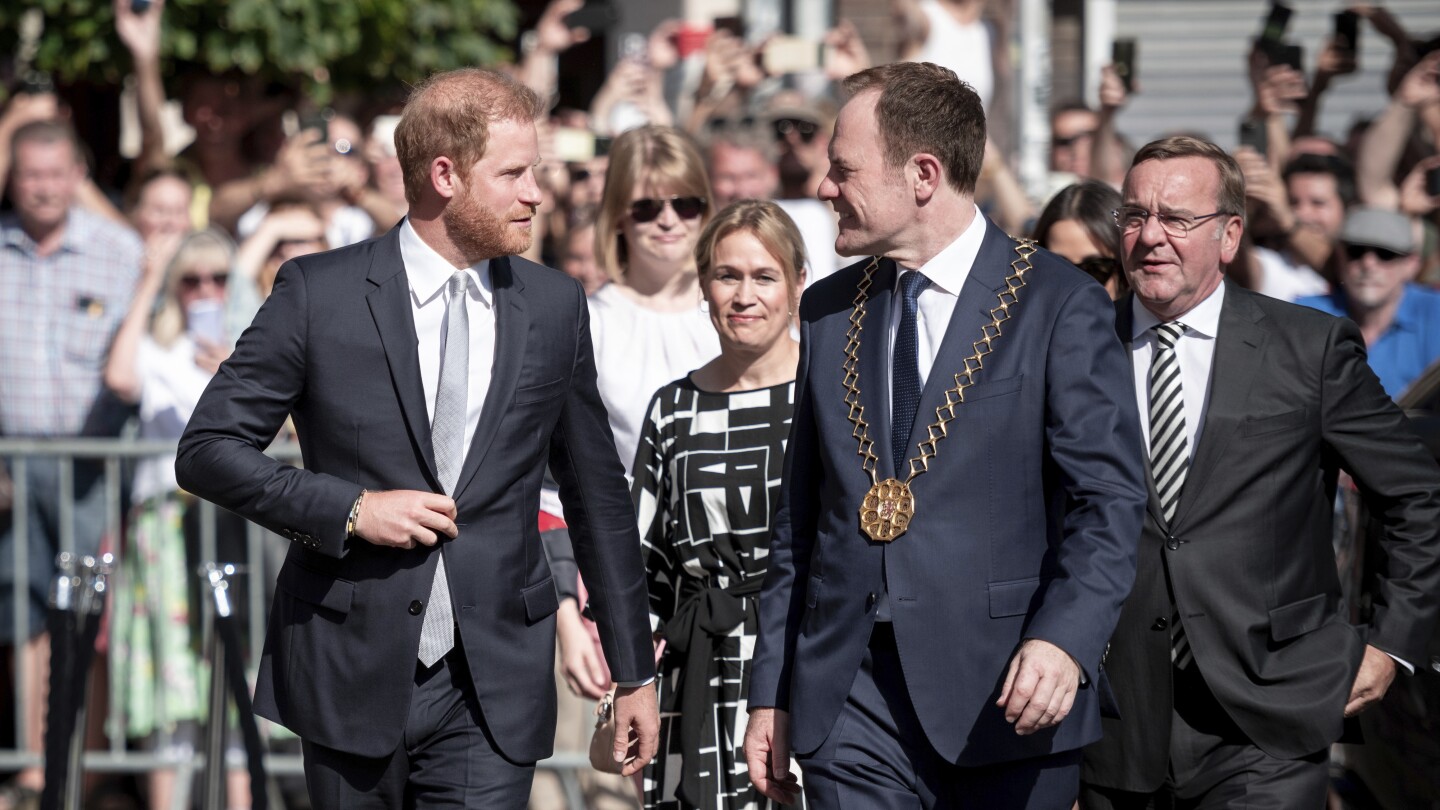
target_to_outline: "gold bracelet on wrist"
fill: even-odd
[[[348,517],[346,525],[346,538],[355,536],[355,528],[363,501],[368,490],[363,489],[353,504]]]

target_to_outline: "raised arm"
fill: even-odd
[[[1426,106],[1440,103],[1440,52],[1434,52],[1419,62],[1404,76],[1385,110],[1367,131],[1357,157],[1356,176],[1360,198],[1368,205],[1392,209],[1398,208],[1399,195],[1394,176],[1406,144],[1417,122],[1417,111]]]

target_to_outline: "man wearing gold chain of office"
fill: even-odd
[[[801,308],[802,347],[793,427],[761,607],[746,749],[752,779],[774,799],[791,798],[798,789],[788,755],[798,756],[807,798],[814,808],[1069,808],[1078,791],[1079,747],[1097,739],[1108,686],[1101,667],[1104,650],[1134,576],[1134,556],[1147,494],[1131,369],[1114,331],[1114,310],[1102,288],[1078,269],[1026,241],[1011,239],[980,213],[972,198],[986,143],[984,115],[978,96],[949,70],[925,63],[895,63],[852,75],[830,148],[831,167],[818,192],[840,214],[836,252],[863,258],[806,291]]]

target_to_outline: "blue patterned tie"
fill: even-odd
[[[898,332],[896,336],[892,361],[892,455],[896,476],[904,480],[906,471],[901,468],[907,460],[908,439],[913,426],[922,390],[918,364],[917,297],[931,281],[919,271],[909,271],[900,276],[902,311]]]

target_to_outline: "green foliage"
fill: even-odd
[[[377,85],[416,82],[435,71],[470,65],[492,65],[514,57],[502,43],[516,36],[517,14],[510,0],[168,0],[165,7],[163,55],[169,74],[198,69],[220,74],[233,69],[308,89],[322,100],[333,91],[374,89]],[[6,0],[0,3],[0,54],[17,54],[20,20],[26,8],[40,7],[45,23],[34,66],[52,73],[61,82],[118,83],[130,68],[130,57],[115,33],[113,0]]]

